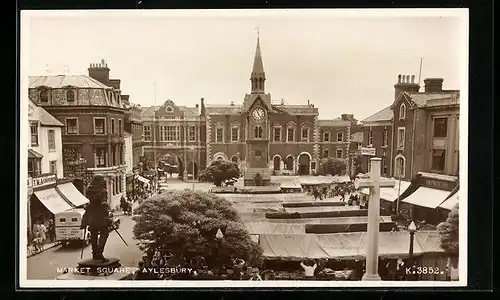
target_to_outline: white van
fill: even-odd
[[[80,228],[82,219],[85,209],[79,208],[74,209],[62,212],[55,215],[55,229],[56,241],[61,242],[61,245],[64,246],[71,242],[82,242],[86,245],[88,245],[90,241],[90,233],[87,227],[85,237],[84,234],[85,230]]]

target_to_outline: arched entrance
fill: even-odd
[[[281,157],[279,155],[275,155],[273,159],[274,172],[275,171],[279,171],[281,168]]]
[[[294,165],[294,160],[293,156],[289,155],[286,159],[285,161],[286,169],[289,171],[293,171]]]
[[[183,161],[182,160],[179,156],[172,154],[167,154],[163,156],[158,165],[158,167],[163,169],[164,170],[166,174],[170,174],[171,175],[175,173],[180,175],[178,176],[182,176],[184,169]]]
[[[299,166],[298,170],[299,175],[309,175],[310,173],[310,164],[311,158],[309,154],[305,152],[299,155],[298,160]]]

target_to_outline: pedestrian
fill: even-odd
[[[317,269],[317,265],[316,261],[312,260],[305,262],[302,261],[300,264],[304,271],[305,278],[309,280],[314,279],[314,274],[316,267]]]
[[[40,223],[40,236],[42,244],[45,244],[47,240],[47,230],[48,232],[47,228],[44,223]]]
[[[48,232],[49,240],[51,243],[55,242],[55,226],[54,221],[52,218],[49,220],[48,227]]]
[[[246,262],[243,259],[239,258],[235,258],[237,259],[232,259],[234,275],[234,277],[236,280],[240,280],[243,272],[243,267],[244,267]]]

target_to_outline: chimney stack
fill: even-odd
[[[107,66],[107,62],[106,64],[103,58],[100,63],[92,64],[88,70],[89,74],[89,78],[90,77],[98,81],[107,86],[110,86],[109,74],[110,70]]]
[[[428,78],[424,79],[425,88],[425,92],[428,93],[438,93],[443,91],[442,88],[442,84],[444,80],[445,79],[440,78]]]
[[[403,75],[399,74],[398,77],[398,82],[394,85],[395,91],[395,100],[397,99],[402,92],[415,93],[419,91],[420,87],[417,82],[416,84],[415,81],[415,75]]]
[[[231,101],[230,104],[232,106],[234,106],[234,101]]]
[[[130,105],[129,99],[129,95],[121,95],[122,104],[123,103],[127,105]]]
[[[307,103],[309,107],[310,105],[310,100],[307,100]]]
[[[120,86],[121,80],[119,79],[110,79],[109,82],[110,86],[114,88],[115,89],[120,90]]]

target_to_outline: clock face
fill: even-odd
[[[265,114],[264,110],[261,108],[257,108],[253,110],[252,115],[255,120],[262,120],[264,118]]]

